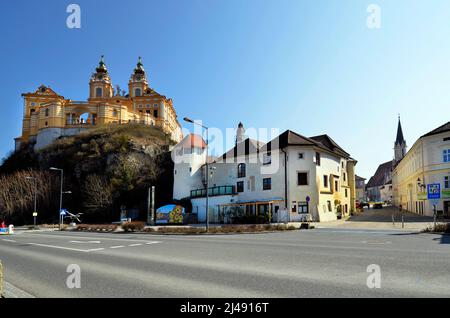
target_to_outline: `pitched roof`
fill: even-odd
[[[396,138],[395,145],[404,143],[405,142],[403,134],[402,129],[400,118],[399,117],[398,124],[397,134]]]
[[[425,137],[442,133],[450,131],[450,121],[433,130],[422,136],[420,138]]]
[[[324,134],[325,135],[321,135],[312,137],[310,138],[319,142],[327,148],[333,152],[338,154],[341,156],[345,157],[349,157],[350,155],[345,151],[330,137],[328,135]]]
[[[254,153],[258,153],[258,152],[261,147],[263,143],[257,140],[251,139],[252,138],[248,138],[243,141],[237,144],[227,152],[222,155],[223,156],[218,157],[218,162],[222,159],[228,159],[235,158],[242,155],[248,155]]]
[[[360,181],[366,180],[366,178],[361,177],[357,175],[355,175],[355,180]]]
[[[391,172],[393,169],[393,161],[389,161],[379,165],[379,166],[374,175],[375,176],[372,176],[367,184],[367,188],[375,187],[377,186],[381,186],[387,183]]]
[[[307,137],[301,135],[290,130],[287,130],[266,144],[261,148],[261,151],[269,151],[275,149],[282,149],[290,145],[298,145],[313,146],[317,145],[317,142]]]
[[[333,153],[341,157],[351,159],[349,154],[342,149],[333,139],[327,135],[322,135],[309,138],[299,134],[290,130],[286,130],[286,131],[265,144],[257,140],[248,138],[242,142],[237,144],[237,145],[218,158],[234,158],[241,155],[269,151],[276,149],[282,149],[288,146],[314,146]]]
[[[196,147],[199,148],[205,149],[206,147],[206,143],[202,137],[203,136],[201,136],[197,134],[189,134],[180,141],[175,147],[192,148]]]

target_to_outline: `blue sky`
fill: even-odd
[[[233,127],[241,120],[246,127],[290,129],[307,136],[327,133],[358,160],[357,173],[368,178],[374,173],[379,163],[392,159],[398,112],[401,114],[404,134],[409,146],[421,135],[450,120],[450,2],[446,0],[409,1],[261,0],[189,0],[70,1],[40,0],[41,1],[2,2],[0,9],[0,31],[2,42],[0,53],[0,111],[0,159],[13,149],[13,138],[20,135],[22,115],[22,93],[35,90],[40,84],[49,85],[62,96],[76,100],[87,99],[89,77],[103,53],[114,83],[125,88],[138,56],[142,56],[151,86],[162,94],[172,97],[180,119],[186,116],[203,120],[204,124],[222,129]],[[74,2],[81,6],[81,30],[66,28],[66,6]],[[366,24],[367,8],[373,2],[381,7],[381,29],[369,29]]]

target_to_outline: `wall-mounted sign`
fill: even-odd
[[[428,197],[427,195],[428,200],[437,199],[441,199],[440,184],[438,183],[434,184],[429,184],[427,185],[427,189]]]

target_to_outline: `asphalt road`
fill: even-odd
[[[141,234],[112,234],[48,232],[22,233],[6,237],[0,237],[0,256],[5,268],[5,280],[10,284],[36,297],[300,297],[450,297],[450,237],[432,234],[414,234],[405,232],[332,229],[317,229],[263,234],[218,235],[202,236],[161,236]],[[381,272],[381,288],[369,289],[366,283],[368,276],[367,267],[371,264],[379,264]],[[66,281],[69,275],[66,271],[69,264],[78,264],[81,270],[81,288],[67,288]]]

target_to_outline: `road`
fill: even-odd
[[[261,234],[190,236],[172,236],[141,234],[129,234],[42,232],[23,232],[9,237],[0,237],[0,256],[5,268],[5,280],[10,284],[36,297],[301,297],[423,297],[450,296],[450,237],[441,235],[410,233],[403,231],[328,229],[317,229]],[[68,264],[78,264],[81,270],[81,288],[68,289],[66,282],[69,275],[66,271]],[[367,268],[369,264],[378,264],[381,270],[381,288],[369,289],[366,283],[368,275]]]

